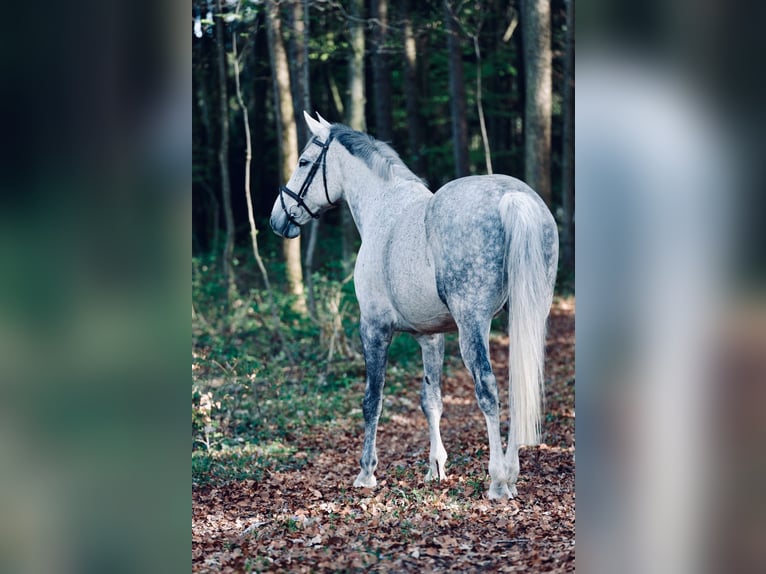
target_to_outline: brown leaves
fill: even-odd
[[[501,503],[486,500],[488,460],[486,426],[473,396],[473,385],[466,371],[457,371],[444,382],[445,409],[441,432],[450,458],[447,467],[448,481],[425,484],[428,452],[428,432],[417,402],[418,373],[413,373],[412,396],[406,401],[390,396],[396,415],[381,423],[378,438],[379,457],[378,486],[373,489],[351,489],[363,438],[357,421],[341,421],[297,435],[293,445],[301,455],[300,466],[287,464],[264,475],[263,481],[248,480],[214,488],[208,486],[193,489],[192,555],[194,572],[240,572],[249,571],[300,572],[365,570],[419,572],[468,571],[508,571],[563,572],[574,570],[575,503],[574,484],[574,317],[572,308],[559,304],[552,313],[549,327],[546,400],[545,444],[520,451],[521,472],[516,499]],[[498,381],[507,381],[507,342],[500,338],[492,343],[493,363]],[[500,392],[507,402],[507,387]]]

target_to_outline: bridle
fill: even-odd
[[[312,212],[310,208],[305,204],[304,198],[320,166],[322,167],[322,171],[324,190],[328,204],[332,206],[337,206],[336,202],[331,201],[327,186],[326,163],[326,155],[332,139],[332,135],[323,143],[316,137],[312,138],[310,143],[318,145],[322,148],[320,154],[314,162],[298,193],[291,190],[285,185],[280,186],[280,200],[281,206],[288,220],[285,225],[285,229],[291,223],[298,225],[294,215],[287,209],[284,199],[284,193],[295,200],[297,205],[303,209],[311,218],[316,219],[319,217],[319,212]]]

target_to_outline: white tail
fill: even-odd
[[[500,209],[506,232],[509,299],[509,373],[510,419],[509,444],[526,445],[537,444],[540,439],[541,420],[543,408],[543,376],[546,321],[552,301],[558,255],[558,246],[556,226],[551,214],[537,197],[528,193],[512,192],[503,196],[500,203]],[[551,250],[546,261],[546,249]]]

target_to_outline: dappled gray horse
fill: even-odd
[[[430,426],[430,466],[425,480],[444,479],[447,456],[438,428],[442,412],[441,381],[445,331],[458,330],[462,359],[473,377],[478,404],[485,417],[489,439],[490,498],[513,497],[519,469],[518,446],[539,441],[542,397],[545,324],[552,300],[558,257],[558,236],[555,221],[542,200],[529,186],[516,179],[501,175],[465,177],[448,183],[433,194],[387,144],[342,125],[314,119],[304,112],[305,119],[314,137],[302,153],[297,168],[275,202],[270,221],[272,229],[282,237],[298,237],[301,226],[343,200],[348,204],[362,240],[353,276],[361,313],[360,328],[366,366],[366,389],[363,404],[365,436],[356,487],[375,487],[376,437],[389,344],[395,331],[411,332],[421,345],[424,368],[420,404]],[[498,386],[490,364],[489,342],[490,322],[507,301],[509,308],[510,423],[507,449],[504,453],[500,435]]]

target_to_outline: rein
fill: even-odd
[[[288,220],[285,227],[291,223],[298,225],[294,215],[287,209],[284,199],[284,194],[286,194],[294,200],[299,207],[303,208],[311,218],[316,219],[319,217],[319,213],[313,213],[306,204],[304,198],[321,164],[322,171],[324,190],[328,204],[332,206],[338,205],[330,199],[327,186],[326,165],[326,157],[327,151],[332,140],[331,136],[323,143],[316,137],[312,138],[311,143],[318,145],[322,148],[321,152],[313,164],[298,193],[291,190],[285,185],[280,186],[280,198],[281,206]]]

